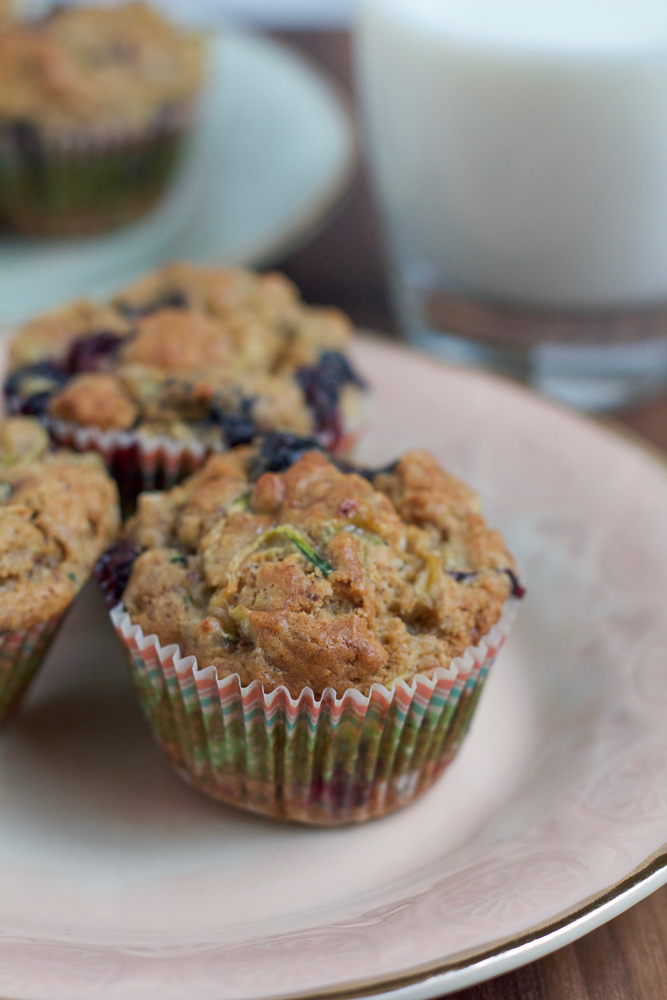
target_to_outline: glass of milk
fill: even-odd
[[[667,0],[359,0],[355,59],[372,173],[386,229],[396,303],[408,338],[452,361],[486,366],[523,378],[566,401],[592,409],[621,406],[667,385]]]

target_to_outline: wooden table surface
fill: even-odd
[[[652,1000],[667,1000],[667,885],[620,916],[571,945],[514,972],[452,995],[455,1000]],[[276,264],[298,284],[306,301],[339,305],[351,315],[357,324],[397,336],[386,293],[386,278],[375,212],[364,173],[360,167],[349,192],[312,238],[295,252]],[[280,32],[274,36],[299,50],[341,85],[352,103],[349,38],[345,32]],[[635,410],[617,414],[617,420],[667,453],[667,395]]]

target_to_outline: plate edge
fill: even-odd
[[[482,948],[461,952],[444,962],[429,963],[399,975],[358,981],[340,988],[276,995],[275,1000],[359,1000],[366,997],[391,997],[400,993],[410,997],[436,997],[467,987],[531,962],[575,940],[628,909],[667,882],[667,841],[660,848],[624,878],[546,921],[534,925],[519,934],[497,939]],[[471,973],[462,981],[458,980],[448,984],[444,978],[465,970]],[[492,971],[487,966],[503,958],[502,968]]]
[[[291,44],[289,39],[277,32],[259,36],[260,42],[278,50],[300,65],[303,72],[315,78],[340,117],[341,133],[345,133],[345,149],[341,148],[341,159],[337,168],[308,203],[302,206],[299,215],[279,232],[275,232],[263,245],[250,244],[240,249],[235,256],[229,258],[230,263],[248,267],[260,268],[269,267],[298,250],[317,235],[319,228],[323,227],[353,184],[361,166],[361,155],[351,96],[328,68],[320,65],[308,53]],[[255,33],[237,30],[232,33],[237,37],[246,38],[250,35],[257,40]]]
[[[479,949],[461,952],[444,962],[429,963],[398,975],[381,978],[359,980],[340,988],[274,995],[273,1000],[361,1000],[365,998],[400,997],[421,998],[440,996],[502,974],[539,958],[577,939],[631,907],[667,882],[667,841],[659,849],[621,880],[563,911],[553,918],[535,925],[516,935],[498,939]],[[452,979],[456,973],[467,970],[470,974],[465,979],[447,982],[445,977]],[[488,963],[502,964],[501,968],[491,971]],[[20,1000],[2,994],[0,1000]]]

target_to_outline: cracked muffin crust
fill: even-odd
[[[319,696],[329,686],[340,695],[351,686],[367,695],[373,682],[391,686],[393,679],[432,673],[478,642],[501,617],[504,602],[512,592],[519,593],[514,564],[499,533],[486,528],[475,493],[442,470],[430,453],[407,452],[389,470],[363,474],[342,471],[320,451],[306,451],[290,467],[253,476],[258,463],[256,449],[242,448],[226,455],[213,455],[202,469],[170,492],[141,494],[137,511],[111,561],[129,580],[123,595],[126,611],[147,635],[155,632],[163,645],[178,642],[182,656],[195,654],[201,667],[214,664],[220,677],[238,673],[244,686],[257,679],[267,692],[284,684],[295,698],[307,685]]]
[[[10,347],[10,373],[4,388],[10,412],[41,415],[77,427],[96,427],[105,431],[133,431],[147,437],[164,437],[181,443],[194,442],[219,451],[250,441],[259,433],[274,430],[314,436],[329,449],[341,447],[359,409],[363,384],[344,355],[352,333],[348,319],[337,310],[304,306],[294,286],[282,275],[172,263],[144,278],[103,307],[83,301],[47,314],[23,326]]]
[[[114,539],[119,527],[118,498],[116,487],[97,455],[47,454],[48,437],[37,421],[19,417],[0,421],[0,632],[27,629],[60,613],[68,606],[88,578],[95,561]]]

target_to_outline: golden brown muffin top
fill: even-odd
[[[295,697],[307,685],[319,695],[328,686],[340,693],[351,686],[366,694],[375,681],[385,685],[442,667],[481,639],[500,618],[504,602],[512,590],[514,563],[499,533],[484,526],[476,494],[441,469],[430,453],[408,452],[387,472],[375,474],[372,483],[359,474],[342,472],[318,451],[309,451],[284,472],[267,472],[252,481],[253,449],[240,449],[225,456],[213,456],[201,470],[170,492],[141,494],[136,515],[127,525],[127,537],[139,554],[123,597],[128,612],[147,634],[156,633],[162,644],[179,643],[181,655],[196,654],[200,667],[215,665],[220,677],[238,673],[244,685],[258,679],[267,691],[284,684]]]
[[[205,343],[216,329],[225,353],[233,352],[233,368],[238,371],[260,371],[277,375],[290,374],[300,366],[314,364],[323,351],[343,351],[348,347],[353,332],[349,319],[338,309],[304,305],[295,286],[284,275],[274,272],[263,274],[244,269],[199,267],[185,262],[174,262],[157,269],[119,293],[109,304],[101,305],[83,299],[44,314],[22,326],[10,345],[10,370],[46,359],[62,360],[75,338],[103,330],[126,336],[136,329],[144,342],[171,340],[175,343],[194,338]],[[172,374],[175,367],[188,370],[209,366],[212,359],[207,355],[181,358],[161,357],[154,347],[152,354],[128,345],[124,353],[126,362],[137,361]],[[181,349],[190,352],[186,344]]]
[[[198,267],[181,261],[162,267],[126,289],[104,306],[82,300],[39,317],[21,328],[10,346],[10,380],[6,387],[10,412],[42,412],[24,404],[32,395],[48,394],[44,407],[51,417],[69,423],[111,430],[140,430],[147,436],[165,435],[182,441],[195,440],[215,449],[249,439],[242,431],[261,433],[274,430],[303,435],[320,435],[325,446],[334,448],[360,408],[360,384],[344,355],[353,333],[348,319],[337,310],[306,306],[290,281],[278,273],[260,274],[240,269]]]
[[[226,332],[219,323],[202,313],[167,307],[138,320],[136,326],[136,335],[120,350],[120,358],[124,364],[139,364],[171,373],[186,371],[204,371],[217,366],[228,368],[232,357],[232,346]]]
[[[104,431],[123,430],[132,426],[138,414],[138,407],[124,389],[121,381],[112,375],[101,373],[83,373],[75,376],[56,397],[50,411],[52,415],[66,422],[86,426],[90,425],[98,427]]]
[[[0,631],[21,630],[47,620],[65,609],[88,578],[94,562],[115,538],[119,525],[118,496],[115,484],[96,455],[76,455],[66,452],[46,454],[48,439],[38,422],[25,417],[0,421]]]
[[[24,324],[9,345],[9,371],[48,359],[60,362],[64,361],[73,341],[91,331],[105,330],[125,337],[131,330],[126,318],[109,306],[99,305],[87,300],[79,300],[47,312]]]
[[[188,308],[206,315],[217,322],[234,345],[238,368],[259,369],[280,374],[293,371],[300,366],[313,364],[324,350],[342,351],[348,347],[352,332],[350,321],[345,314],[336,308],[305,306],[295,285],[279,272],[260,273],[238,268],[203,267],[176,260],[149,274],[118,294],[112,302],[122,313],[142,312],[147,303],[187,302]]]
[[[78,129],[139,131],[152,124],[157,115],[192,99],[200,87],[203,69],[203,43],[199,36],[170,24],[148,4],[136,0],[112,7],[59,7],[38,22],[13,23],[0,32],[0,118],[30,123],[55,136]]]
[[[49,437],[46,431],[38,421],[30,418],[17,417],[9,419],[0,420],[0,470],[24,464],[44,455],[49,448]]]

